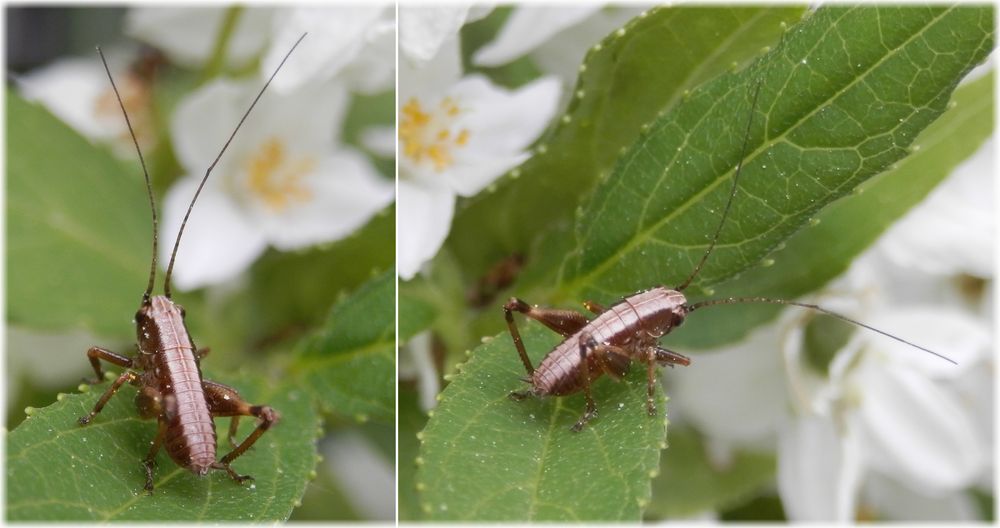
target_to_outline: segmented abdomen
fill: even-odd
[[[161,381],[159,388],[165,409],[164,415],[167,422],[165,449],[177,464],[199,474],[205,474],[215,461],[216,441],[215,427],[205,398],[200,371],[194,355],[194,347],[184,326],[181,312],[170,300],[163,297],[155,297],[152,304],[159,344],[155,359],[156,378]]]
[[[637,341],[651,344],[683,320],[683,307],[686,301],[682,293],[662,287],[658,287],[626,297],[599,315],[582,329],[555,347],[542,361],[531,376],[536,393],[550,395],[566,395],[582,389],[580,348],[581,340],[589,336],[598,344],[612,345],[629,351]],[[591,379],[598,377],[602,372],[595,362],[589,362],[589,374]]]

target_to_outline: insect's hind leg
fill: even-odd
[[[580,331],[589,321],[580,313],[570,310],[547,309],[535,307],[524,301],[515,297],[510,299],[503,307],[508,328],[520,357],[529,376],[533,374],[534,369],[528,357],[522,340],[513,317],[513,312],[518,312],[541,323],[564,337],[568,337]]]
[[[126,382],[134,384],[138,379],[138,375],[132,371],[125,371],[118,377],[104,394],[100,398],[91,412],[84,416],[78,419],[78,423],[82,426],[87,425],[103,408],[110,399],[120,388]]]
[[[254,444],[264,432],[280,420],[280,414],[269,406],[252,405],[242,399],[234,388],[215,382],[204,380],[202,384],[211,415],[215,417],[233,417],[230,427],[230,439],[232,443],[236,430],[237,421],[239,416],[254,416],[260,420],[257,426],[249,436],[233,448],[233,450],[211,466],[212,468],[225,470],[235,482],[242,483],[247,480],[252,480],[251,476],[237,474],[230,466],[231,462],[240,456]]]
[[[103,374],[100,363],[102,359],[120,367],[127,368],[132,368],[133,362],[131,358],[116,353],[107,349],[99,347],[92,347],[87,350],[87,355],[97,377],[93,380],[84,380],[90,384],[97,384],[103,381]]]

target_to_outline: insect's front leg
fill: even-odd
[[[238,484],[253,478],[248,475],[239,475],[230,467],[230,463],[241,455],[255,443],[260,436],[280,419],[280,414],[269,406],[252,405],[244,401],[234,388],[215,382],[204,380],[202,384],[210,412],[213,417],[233,417],[230,426],[230,442],[233,443],[239,416],[254,416],[260,420],[254,431],[219,461],[213,464],[212,468],[225,470]]]
[[[87,425],[103,408],[110,399],[120,388],[126,382],[135,384],[139,377],[134,371],[125,371],[118,377],[104,394],[100,398],[91,412],[77,420],[80,425]]]
[[[103,374],[100,363],[101,359],[118,366],[125,368],[132,368],[133,362],[131,358],[116,353],[100,347],[92,347],[87,351],[87,355],[97,377],[92,380],[84,380],[90,384],[96,384],[103,381]]]
[[[690,358],[681,354],[661,347],[654,347],[653,350],[655,353],[655,362],[672,367],[676,365],[686,366],[690,365]]]
[[[686,366],[690,364],[690,359],[683,355],[663,348],[658,346],[651,346],[646,351],[647,373],[647,408],[649,416],[656,416],[656,411],[654,399],[655,386],[656,382],[655,377],[655,365],[662,364],[672,367],[676,365]]]

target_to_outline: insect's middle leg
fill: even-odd
[[[204,380],[202,384],[210,412],[213,417],[232,417],[229,434],[231,444],[235,444],[235,436],[239,416],[253,416],[261,420],[254,431],[245,439],[234,447],[232,451],[226,455],[219,461],[212,465],[213,468],[225,470],[238,484],[253,478],[248,475],[239,475],[230,467],[230,463],[240,456],[256,442],[260,436],[280,419],[280,414],[269,406],[252,405],[242,399],[236,389],[216,382]]]
[[[146,481],[144,488],[148,494],[152,494],[154,488],[153,481],[153,472],[156,466],[156,462],[155,457],[161,447],[167,431],[167,421],[159,418],[158,423],[158,429],[147,455],[143,461],[143,465],[146,475]]]
[[[579,347],[580,359],[579,374],[584,393],[586,400],[586,410],[584,414],[570,429],[574,432],[578,432],[593,418],[597,415],[597,408],[591,394],[590,377],[588,360],[588,356],[593,353],[598,349],[598,344],[589,333],[580,336],[580,349]]]

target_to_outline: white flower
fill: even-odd
[[[396,28],[394,10],[387,4],[373,6],[364,5],[352,6],[300,8],[280,10],[273,19],[273,42],[261,62],[261,74],[266,77],[277,67],[295,41],[304,33],[308,33],[307,38],[287,62],[281,75],[272,84],[279,91],[291,90],[305,83],[325,81],[335,76],[351,88],[370,93],[392,89],[394,85]]]
[[[633,5],[601,7],[594,5],[580,7],[567,5],[553,6],[522,5],[515,8],[493,41],[480,48],[473,57],[473,63],[482,66],[500,66],[528,54],[542,70],[556,75],[567,84],[573,83],[578,73],[578,69],[589,49],[610,33],[623,26],[630,20],[650,7]]]
[[[138,7],[129,10],[125,18],[126,34],[152,45],[165,52],[174,62],[190,67],[200,66],[210,58],[229,7]],[[255,7],[242,10],[227,47],[227,62],[234,67],[244,66],[260,53],[267,41],[272,9]]]
[[[984,218],[992,218],[992,149],[989,143],[855,261],[846,275],[827,288],[820,305],[945,355],[957,362],[956,366],[923,351],[862,328],[856,328],[848,343],[837,351],[825,375],[814,368],[805,355],[804,323],[813,315],[806,309],[787,308],[777,323],[755,331],[745,342],[712,355],[699,355],[691,366],[668,375],[672,407],[683,420],[693,423],[714,444],[760,449],[776,433],[778,440],[778,488],[789,520],[854,521],[862,505],[894,520],[977,518],[965,494],[971,486],[992,490],[993,403],[992,268],[993,224]],[[955,287],[954,277],[969,273],[987,282],[978,295]],[[785,404],[775,393],[786,392]],[[945,250],[931,248],[939,241]]]
[[[487,15],[492,8],[461,6],[444,6],[422,7],[402,5],[399,9],[399,44],[402,56],[414,67],[421,67],[440,54],[442,47],[456,36],[464,23],[474,21]]]
[[[215,168],[200,197],[178,253],[173,278],[177,288],[187,289],[225,280],[245,269],[269,245],[285,251],[342,238],[364,224],[373,214],[392,201],[393,187],[388,179],[380,177],[365,157],[349,149],[338,149],[334,131],[340,127],[346,97],[343,89],[329,83],[310,85],[289,94],[266,93]],[[167,261],[172,241],[196,186],[259,88],[259,83],[212,82],[180,103],[171,126],[176,154],[189,173],[171,188],[165,200],[160,259]]]
[[[399,155],[398,160],[400,177],[397,211],[400,229],[397,246],[397,264],[400,276],[405,279],[412,278],[423,264],[435,255],[449,232],[456,196],[470,196],[476,194],[503,173],[527,159],[526,149],[544,129],[555,113],[559,94],[559,82],[553,78],[542,78],[516,90],[508,90],[494,85],[482,76],[472,75],[459,79],[458,41],[454,38],[442,45],[439,55],[420,69],[411,68],[405,60],[400,65]]]
[[[57,117],[85,137],[103,143],[110,143],[117,155],[130,158],[135,157],[135,149],[125,121],[111,85],[99,59],[89,59],[79,58],[63,59],[16,78],[22,94],[27,100],[40,102]],[[151,93],[148,81],[127,68],[117,67],[112,59],[111,68],[125,107],[134,128],[138,142],[143,149],[151,146],[155,140],[155,131],[152,123],[151,106]]]

